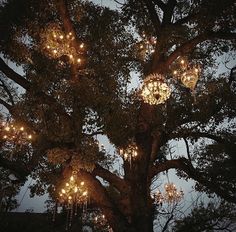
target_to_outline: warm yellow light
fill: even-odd
[[[85,196],[87,196],[87,191],[84,191],[82,195]]]
[[[28,139],[32,139],[32,135],[28,135]]]
[[[83,182],[79,183],[82,185],[80,186],[84,186],[85,183]]]
[[[61,191],[64,195],[66,193],[65,189],[62,189]]]
[[[74,177],[72,175],[70,178],[70,181],[74,181]]]
[[[186,63],[185,62],[183,59],[179,62],[182,64]]]
[[[6,132],[7,131],[10,131],[10,127],[6,126],[8,127],[5,127]]]
[[[24,127],[21,127],[20,130],[23,131],[24,131]]]
[[[78,192],[78,188],[77,185],[74,189],[74,192],[77,193]]]
[[[61,34],[59,38],[62,39],[65,37],[62,35]]]
[[[69,185],[69,183],[66,183],[67,188]]]
[[[77,60],[78,63],[81,63],[81,59],[79,57]]]
[[[83,42],[80,46],[81,50],[84,46],[84,45]]]
[[[3,138],[6,139],[7,137],[7,135],[4,135]]]

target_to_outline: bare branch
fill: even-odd
[[[173,168],[178,169],[185,172],[188,176],[201,184],[206,187],[211,191],[215,193],[229,202],[236,203],[236,196],[231,195],[227,193],[224,189],[220,188],[220,186],[210,181],[205,177],[203,175],[200,171],[194,168],[189,160],[183,157],[178,159],[173,160],[169,160],[163,163],[159,163],[153,166],[150,173],[150,176],[153,177],[159,173]]]

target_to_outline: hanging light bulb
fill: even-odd
[[[170,96],[171,92],[170,88],[168,86],[164,81],[164,77],[162,75],[156,74],[151,74],[145,78],[141,91],[141,95],[145,103],[147,103],[151,105],[156,105],[164,103]]]

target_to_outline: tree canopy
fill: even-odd
[[[126,0],[122,2],[115,1],[119,7],[117,11],[106,7],[97,5],[89,1],[61,0],[56,1],[50,0],[35,1],[31,0],[7,0],[0,3],[1,34],[0,39],[1,58],[0,63],[0,103],[3,107],[2,112],[0,165],[3,172],[12,173],[17,177],[13,182],[17,184],[24,183],[28,175],[38,180],[32,188],[33,195],[49,192],[53,199],[57,197],[56,189],[62,185],[62,180],[67,178],[76,171],[78,178],[85,181],[92,201],[105,215],[111,228],[116,232],[153,231],[153,223],[156,205],[150,189],[152,182],[163,172],[175,168],[178,177],[195,180],[197,190],[216,195],[231,204],[236,203],[236,180],[235,175],[236,159],[235,116],[236,104],[234,83],[230,76],[230,70],[223,73],[218,70],[222,57],[231,62],[235,59],[235,10],[236,6],[234,0],[144,0],[140,1]],[[143,85],[154,80],[159,85],[164,85],[171,91],[167,99],[159,104],[150,104],[144,101],[144,97],[149,96],[151,90],[143,94],[144,87],[131,86],[134,74]],[[178,154],[169,158],[169,141],[184,141],[188,154]],[[97,141],[98,135],[104,135],[115,148],[115,154],[110,154]],[[5,134],[11,130],[3,126],[13,124],[15,129],[21,130],[15,138]],[[198,76],[197,83],[189,85],[186,74]],[[124,157],[122,151],[127,151],[133,144],[135,156]],[[154,93],[154,100],[160,101],[162,95]],[[121,174],[114,170],[120,164]],[[184,226],[180,221],[176,228]],[[27,138],[20,142],[23,135]]]

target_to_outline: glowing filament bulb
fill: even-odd
[[[69,185],[69,183],[66,183],[67,188]]]
[[[78,63],[81,63],[81,59],[79,57],[77,60]]]
[[[28,139],[32,139],[32,135],[30,135],[29,134]]]
[[[10,131],[10,127],[6,126],[8,127],[5,127],[6,132],[7,131]]]
[[[84,191],[82,195],[85,196],[87,196],[87,191]]]
[[[60,35],[59,38],[62,39],[64,38],[63,35]]]
[[[84,186],[84,182],[79,183],[82,185],[80,186]]]
[[[186,62],[182,59],[180,63],[183,64]]]
[[[81,50],[84,46],[84,45],[83,42],[80,46]]]
[[[65,189],[62,189],[61,191],[64,195],[66,193]]]
[[[24,127],[21,127],[20,130],[23,131],[24,131]]]

